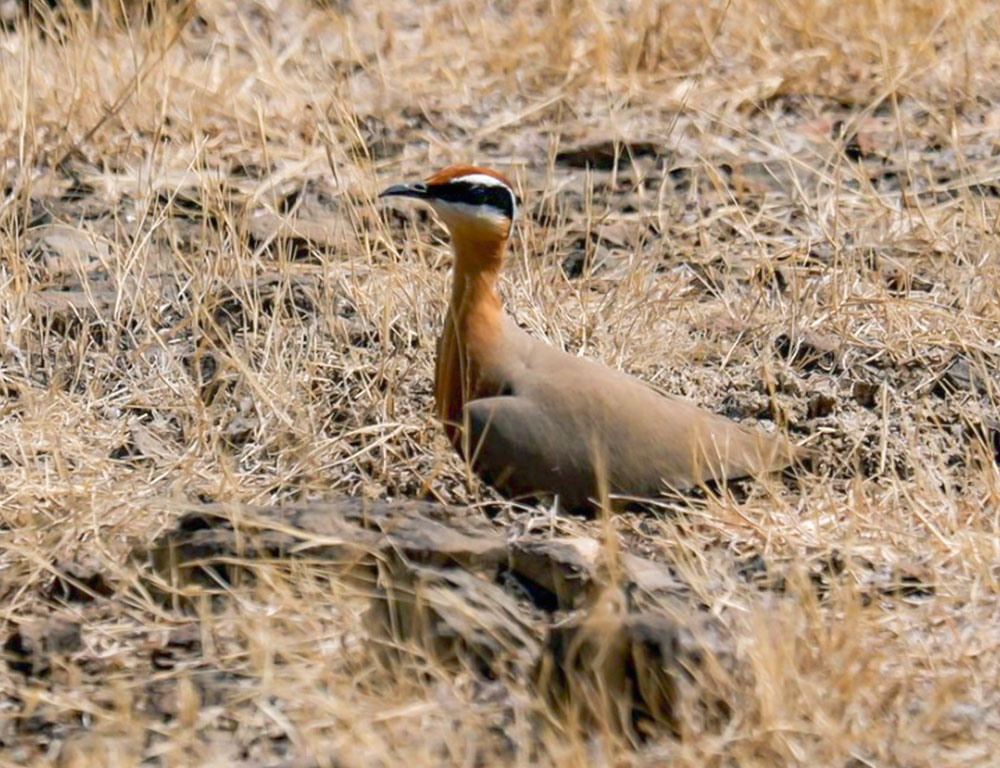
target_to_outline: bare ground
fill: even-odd
[[[15,3],[0,3],[0,172],[0,585],[5,664],[0,671],[0,763],[20,765],[389,765],[992,766],[1000,741],[998,516],[1000,512],[1000,5],[970,0],[515,2],[240,3],[202,0],[137,11],[42,7],[27,19]],[[694,611],[725,630],[725,664],[677,683],[724,699],[723,707],[678,695],[670,723],[640,742],[603,720],[579,723],[553,706],[531,677],[453,664],[411,636],[392,651],[366,618],[372,594],[315,559],[269,556],[246,565],[253,578],[214,585],[228,597],[158,600],[142,553],[197,504],[305,506],[345,498],[442,501],[506,540],[569,537],[600,541],[608,565],[624,552],[670,566]],[[421,210],[376,204],[377,189],[460,160],[492,165],[514,177],[524,201],[503,288],[510,313],[534,334],[816,448],[821,458],[813,472],[588,522],[504,502],[469,476],[430,416],[433,347],[447,291],[450,260],[444,231]],[[525,614],[539,639],[575,614],[571,605]],[[621,613],[613,567],[590,610]]]

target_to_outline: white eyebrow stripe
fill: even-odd
[[[461,176],[455,177],[449,182],[464,182],[486,186],[499,187],[504,187],[509,189],[508,185],[492,176],[485,174],[469,174]]]

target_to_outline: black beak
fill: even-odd
[[[423,182],[414,182],[394,185],[387,188],[380,192],[379,197],[396,196],[400,196],[421,199],[425,199],[429,197],[427,184]]]

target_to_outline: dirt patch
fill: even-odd
[[[9,764],[458,765],[614,763],[624,765],[991,765],[998,741],[996,495],[1000,451],[997,190],[1000,108],[997,8],[980,2],[714,3],[243,3],[125,4],[0,4],[0,540],[4,657],[0,670],[0,755]],[[431,417],[433,355],[450,282],[445,232],[422,210],[375,202],[376,190],[462,160],[495,166],[513,178],[522,202],[502,291],[509,313],[532,334],[815,449],[812,473],[649,504],[605,520],[577,520],[503,501],[469,475]],[[417,511],[426,522],[394,534],[336,511],[343,499]],[[217,510],[282,509],[297,516],[254,528]],[[176,542],[157,580],[132,554]]]

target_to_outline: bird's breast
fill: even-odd
[[[471,400],[501,394],[511,386],[504,374],[507,367],[507,357],[504,350],[502,327],[488,318],[451,316],[446,322],[439,341],[435,378],[435,397],[437,413],[444,423],[447,436],[454,444],[459,440],[463,406]]]

